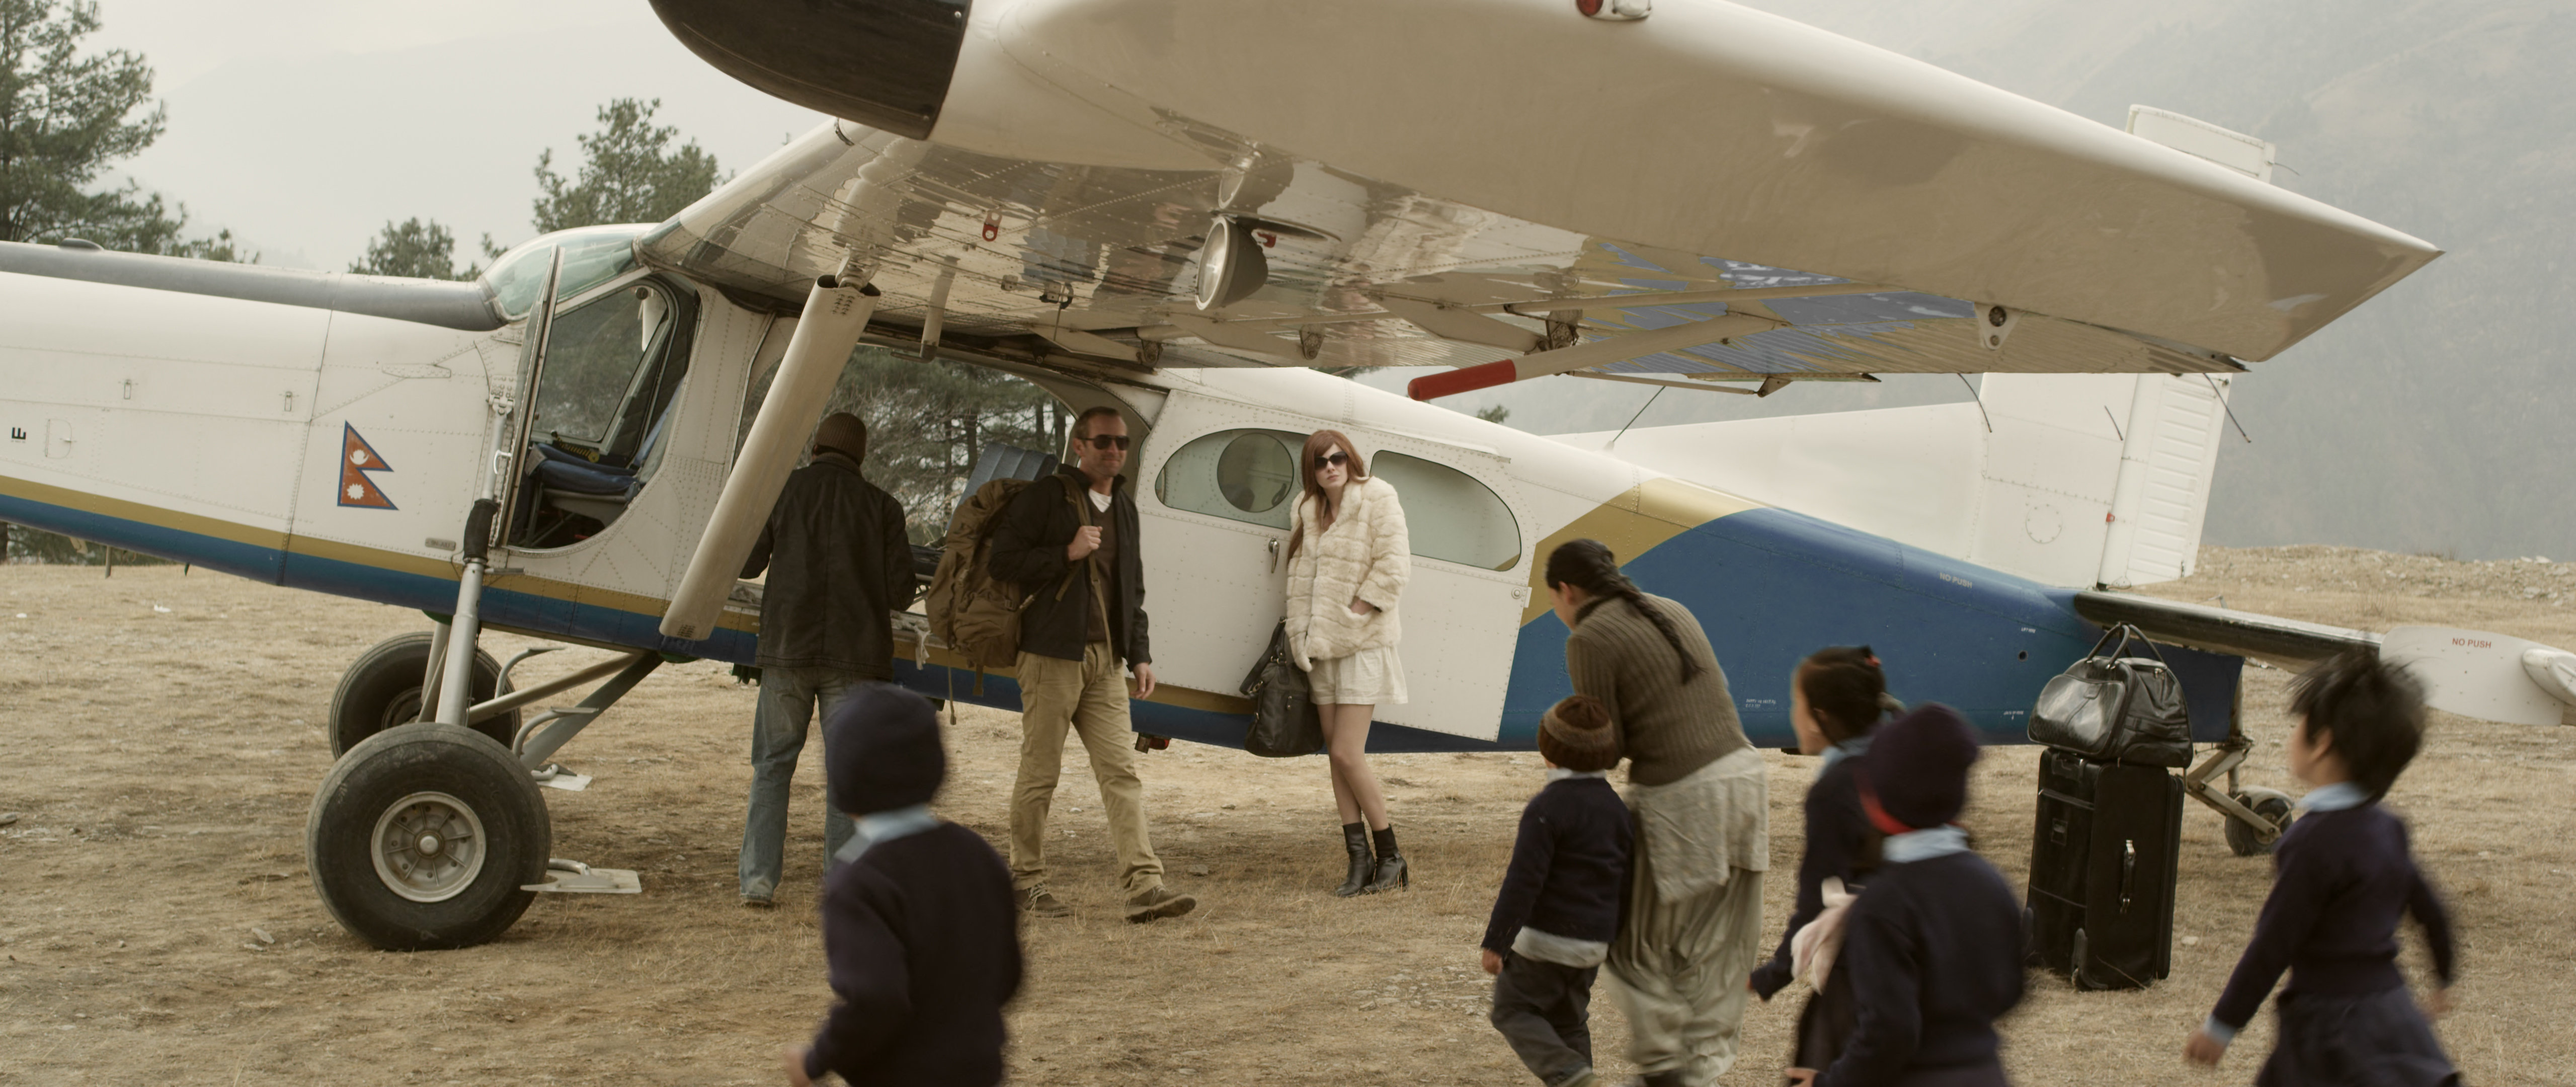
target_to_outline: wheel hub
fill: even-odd
[[[370,853],[376,873],[390,891],[413,902],[436,902],[452,898],[471,885],[482,869],[487,853],[482,824],[471,806],[451,795],[437,792],[412,793],[388,806],[380,816],[370,840]]]

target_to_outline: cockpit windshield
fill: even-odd
[[[546,234],[519,245],[502,255],[482,277],[509,322],[524,317],[534,304],[547,267],[547,254],[559,246],[565,256],[557,297],[569,298],[637,267],[633,242],[655,224],[621,224],[578,228]]]

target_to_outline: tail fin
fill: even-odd
[[[2121,587],[2187,577],[2193,569],[2223,427],[2229,378],[2195,375],[2063,375],[1989,374],[1976,402],[1638,429],[1616,436],[1606,433],[1560,435],[1557,440],[1606,452],[1644,467],[2048,584]]]

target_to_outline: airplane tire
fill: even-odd
[[[450,949],[478,945],[500,936],[525,910],[536,894],[521,887],[544,881],[551,841],[549,812],[529,772],[507,750],[476,731],[442,724],[407,724],[370,736],[341,757],[320,786],[307,823],[307,861],[319,897],[346,930],[380,949],[400,951]]]
[[[335,758],[370,736],[417,719],[432,634],[425,631],[402,634],[371,647],[346,670],[332,698],[326,729]],[[511,689],[500,681],[500,663],[477,646],[472,702],[487,700]],[[473,727],[508,748],[521,722],[519,711],[513,710]]]
[[[2236,795],[2234,799],[2286,831],[2294,803],[2285,793],[2268,788],[2251,787]],[[2277,836],[2269,842],[2259,841],[2253,828],[2232,817],[2225,820],[2225,836],[2232,853],[2239,857],[2271,854],[2278,842]]]

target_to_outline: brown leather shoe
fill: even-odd
[[[1042,884],[1021,891],[1021,909],[1030,915],[1040,917],[1067,917],[1071,912],[1070,908],[1053,896],[1046,886]]]
[[[1127,902],[1125,916],[1128,921],[1141,924],[1164,918],[1179,917],[1192,911],[1197,904],[1194,897],[1178,893],[1158,885],[1130,897]]]

